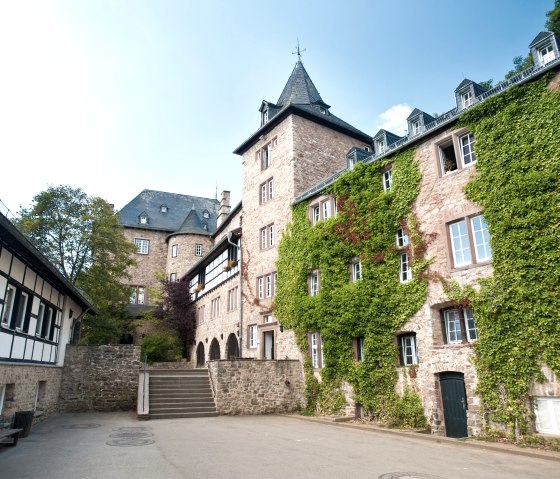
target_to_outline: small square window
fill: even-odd
[[[407,246],[409,242],[409,239],[407,234],[405,234],[403,229],[399,228],[397,231],[396,238],[396,243],[397,247],[401,248]]]

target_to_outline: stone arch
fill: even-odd
[[[199,368],[204,367],[205,363],[205,356],[204,345],[201,341],[199,343],[196,350],[196,367]]]
[[[228,337],[226,345],[226,353],[227,351],[226,358],[229,359],[234,359],[239,357],[240,356],[239,351],[239,343],[235,334],[231,333]]]
[[[210,345],[209,356],[209,360],[219,360],[220,358],[220,346],[218,340],[214,337]]]

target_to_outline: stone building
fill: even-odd
[[[86,312],[94,312],[91,304],[74,285],[69,282],[18,230],[7,217],[0,213],[0,422],[10,421],[16,412],[30,410],[51,413],[57,409],[66,347],[75,331],[79,331],[80,320]]]

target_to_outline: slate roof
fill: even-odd
[[[120,210],[120,224],[124,226],[163,231],[170,233],[174,232],[204,234],[211,234],[217,230],[216,222],[219,205],[219,200],[152,190],[144,190]],[[148,217],[148,224],[139,224],[139,216],[144,211]],[[203,211],[208,211],[209,218],[203,218]],[[167,210],[164,214],[161,210],[162,205],[167,206]],[[206,221],[207,229],[203,228]]]
[[[407,121],[417,116],[422,116],[424,121],[424,125],[425,125],[433,121],[434,121],[435,118],[423,111],[417,108],[414,108],[414,109],[411,113],[407,118]]]
[[[384,136],[388,145],[389,145],[403,138],[395,134],[383,129],[380,129],[373,138],[374,140],[382,136]]]
[[[529,48],[531,48],[537,44],[553,35],[553,33],[551,32],[546,31],[544,32],[540,32],[529,45]]]
[[[302,104],[306,105],[313,104],[321,104],[328,107],[323,101],[319,93],[304,67],[301,61],[298,61],[295,66],[293,71],[288,80],[276,104],[278,106],[285,106],[289,104]]]

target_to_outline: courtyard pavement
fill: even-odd
[[[128,478],[203,479],[207,478],[234,479],[318,478],[445,479],[521,479],[560,478],[560,462],[447,441],[425,440],[412,435],[390,434],[363,428],[342,427],[319,421],[306,421],[284,416],[226,416],[211,418],[138,421],[133,413],[81,413],[56,415],[35,426],[28,437],[20,440],[16,448],[0,447],[0,479],[97,479]]]

